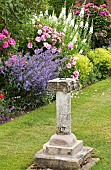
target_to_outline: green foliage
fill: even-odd
[[[75,1],[77,0],[54,0],[56,1],[52,0],[49,0],[49,3],[53,8],[57,17],[59,17],[61,10],[64,5],[65,3],[66,5],[67,13],[67,15],[70,8],[74,3],[75,5]]]
[[[109,76],[111,75],[111,53],[105,49],[99,48],[98,48],[94,50],[90,50],[89,54],[88,52],[88,57],[93,64],[94,65],[94,69],[95,75],[98,80],[104,79]]]
[[[30,16],[36,13],[38,13],[42,10],[43,10],[47,9],[48,5],[48,0],[45,0],[43,4],[42,0],[11,0],[1,0],[0,7],[0,24],[1,28],[6,28],[11,32],[17,34],[19,34],[20,29],[21,31],[21,26],[29,21]]]
[[[88,24],[90,24],[92,21],[93,19],[93,35],[91,43],[92,48],[97,48],[101,47],[100,48],[104,46],[108,46],[109,44],[109,39],[111,36],[111,17],[110,13],[107,9],[105,4],[98,6],[94,5],[94,3],[87,3],[89,4],[74,6],[74,13],[77,15],[79,15],[81,9],[83,8],[84,10],[84,19],[86,20],[89,15],[89,20]]]
[[[75,55],[74,54],[74,58],[77,58],[77,63],[76,65],[78,72],[79,70],[80,76],[79,80],[80,78],[80,82],[83,86],[84,85],[90,81],[89,78],[90,80],[90,75],[92,74],[93,70],[93,65],[88,58],[89,57],[79,54]]]

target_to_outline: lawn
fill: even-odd
[[[111,170],[111,78],[106,80],[102,81],[88,87],[79,92],[80,93],[72,98],[72,132],[76,135],[77,139],[82,139],[84,142],[84,146],[89,146],[95,148],[95,154],[92,156],[100,158],[100,160],[91,170]],[[25,170],[33,163],[33,159],[36,152],[41,149],[43,144],[49,140],[51,136],[55,133],[56,129],[56,115],[55,102],[50,104],[39,108],[31,112],[3,125],[1,125],[0,130],[0,170]]]

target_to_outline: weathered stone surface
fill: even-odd
[[[58,146],[63,146],[64,148],[64,146],[68,147],[73,146],[76,141],[77,141],[76,136],[72,133],[69,135],[60,135],[54,134],[50,139],[49,144],[55,146],[55,145]]]
[[[75,90],[79,88],[79,81],[71,78],[62,79],[58,78],[48,81],[48,87],[47,85],[48,91],[52,91],[52,92],[56,91],[57,92],[58,91],[66,93],[72,92],[70,91]]]
[[[82,150],[78,152],[72,156],[68,155],[67,156],[55,155],[44,154],[43,151],[44,150],[39,151],[35,156],[35,162],[38,168],[42,168],[46,169],[49,168],[55,170],[79,170],[85,165],[92,160],[91,156],[90,155],[93,151],[93,149],[89,147],[84,147],[81,149]]]
[[[55,133],[59,134],[66,135],[71,133],[71,98],[70,93],[56,92],[56,113],[57,119],[56,117],[57,123],[57,132]]]
[[[59,146],[55,145],[54,147],[54,145],[50,145],[50,142],[47,142],[47,143],[43,145],[43,152],[44,154],[57,155],[67,156],[71,155],[72,156],[78,152],[83,148],[83,141],[78,140],[71,146]]]
[[[91,170],[91,167],[95,165],[95,163],[96,163],[101,159],[97,158],[91,158],[93,159],[89,159],[86,163],[87,164],[81,165],[83,166],[79,169],[82,170]],[[43,169],[39,168],[37,168],[37,164],[33,164],[26,170],[53,170],[55,169],[44,168],[46,169],[41,168]]]

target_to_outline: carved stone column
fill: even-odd
[[[77,140],[75,135],[71,132],[71,96],[70,91],[75,90],[79,87],[79,82],[73,79],[69,78],[65,79],[61,79],[57,78],[57,79],[50,80],[48,83],[48,90],[51,91],[55,91],[56,93],[56,118],[57,130],[56,132],[50,139],[47,143],[43,145],[43,149],[36,154],[35,157],[35,162],[37,166],[37,167],[46,169],[48,168],[56,170],[79,170],[86,164],[91,161],[92,161],[91,155],[89,155],[93,152],[93,148],[83,146],[83,141],[81,140]]]

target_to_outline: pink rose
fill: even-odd
[[[0,40],[4,40],[6,37],[4,34],[0,33]]]
[[[52,49],[52,53],[56,53],[57,49],[58,48],[54,47]]]
[[[103,34],[105,31],[106,30],[102,30]]]
[[[9,34],[8,30],[7,29],[3,29],[2,32],[4,35],[8,36]]]
[[[33,46],[33,45],[30,41],[27,46],[30,50]]]
[[[15,46],[16,44],[15,40],[12,38],[11,37],[8,41],[8,42],[11,46]]]
[[[60,48],[59,47],[57,51],[60,53],[62,52],[62,49]]]
[[[41,35],[42,34],[42,30],[40,30],[42,29],[38,30],[38,34]]]
[[[71,68],[71,63],[67,63],[66,66],[67,68]]]
[[[40,37],[36,37],[35,40],[36,42],[40,42],[41,40],[41,38]]]
[[[51,45],[46,42],[43,43],[44,47],[46,47],[47,49],[51,49]]]
[[[44,34],[46,38],[50,38],[51,37],[48,33],[44,32],[43,31],[43,36]]]
[[[100,36],[102,36],[103,38],[104,35],[101,31]]]
[[[66,35],[62,32],[60,32],[60,36],[63,37]]]
[[[68,47],[70,50],[73,50],[73,42],[69,42]]]
[[[40,24],[37,25],[39,26],[37,27],[42,28],[42,25]]]
[[[8,42],[5,41],[2,45],[3,48],[8,48],[9,44],[8,46]]]
[[[73,77],[74,79],[78,79],[79,75],[79,72],[78,71],[74,71],[73,73]]]
[[[42,29],[44,30],[42,31],[46,31],[45,32],[49,30],[49,27],[48,26],[44,26]]]
[[[46,36],[44,35],[42,35],[40,39],[42,41],[46,41]]]
[[[70,62],[71,64],[75,66],[76,65],[76,61],[72,58],[71,57]]]
[[[13,55],[12,57],[13,59],[17,59],[17,55]]]

